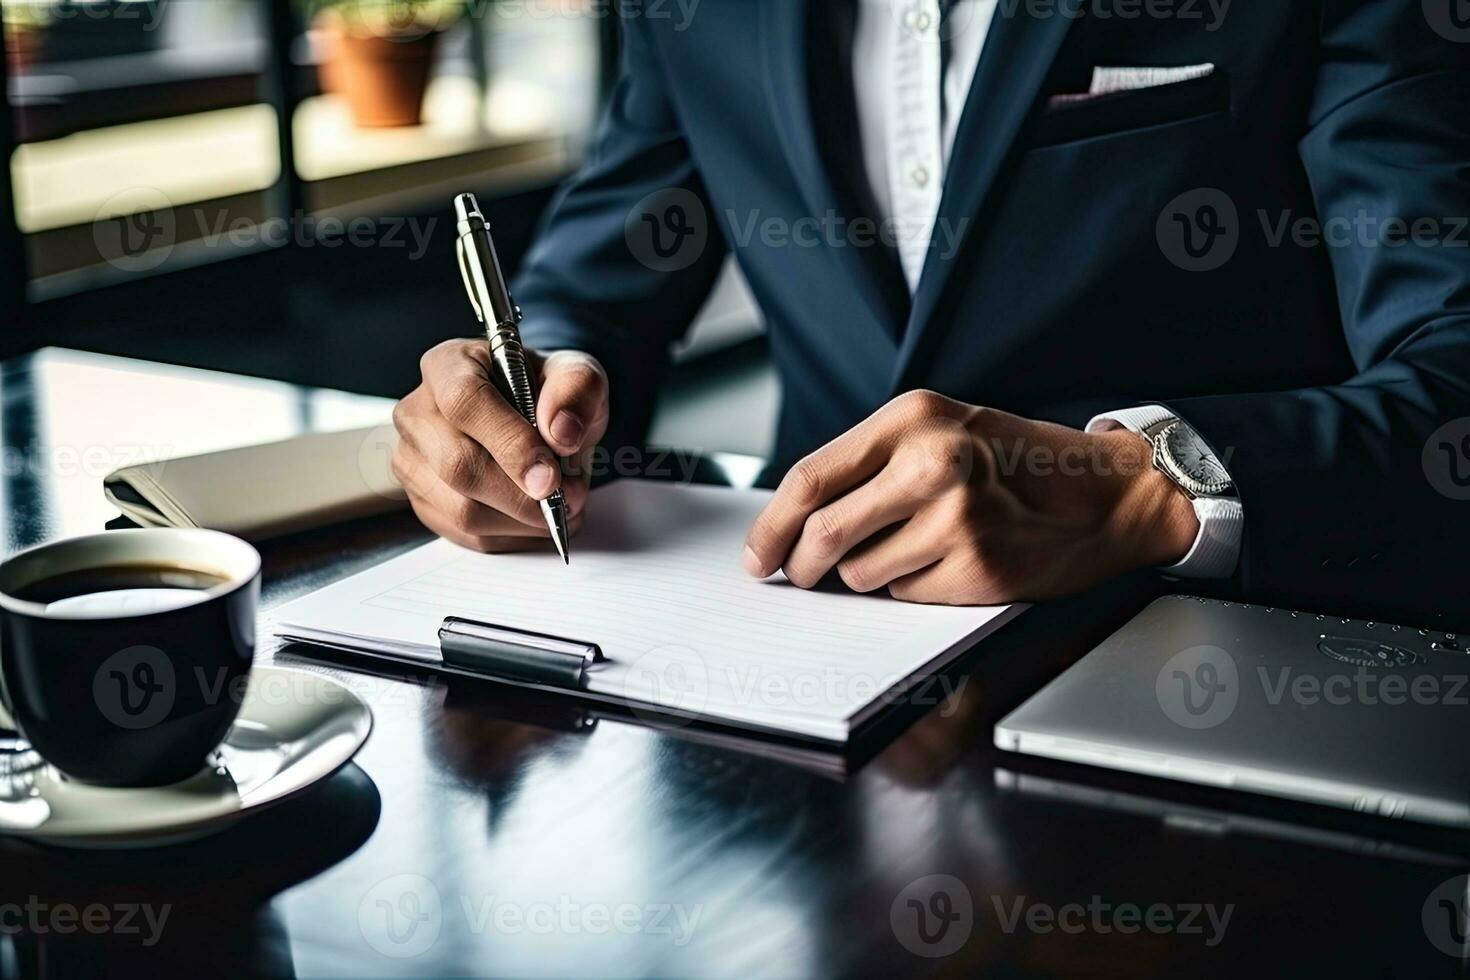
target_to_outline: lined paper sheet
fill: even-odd
[[[481,556],[440,540],[284,606],[273,615],[277,634],[437,663],[439,626],[445,617],[454,616],[597,643],[608,660],[589,673],[587,690],[626,701],[690,712],[733,724],[844,742],[851,727],[882,704],[883,694],[920,672],[933,671],[1019,611],[1017,606],[956,608],[908,605],[881,594],[861,595],[842,590],[799,590],[781,578],[757,582],[741,571],[740,558],[747,529],[771,495],[767,492],[622,481],[592,493],[583,532],[574,542],[569,568],[552,553]]]

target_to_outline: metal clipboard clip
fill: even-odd
[[[438,632],[442,661],[448,667],[493,679],[577,689],[583,686],[588,667],[605,659],[598,644],[569,639],[455,617],[446,617]]]

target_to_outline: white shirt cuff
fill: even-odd
[[[1192,501],[1200,529],[1192,546],[1180,562],[1162,569],[1164,573],[1179,577],[1204,579],[1230,577],[1238,563],[1244,524],[1242,506],[1238,498],[1196,497]],[[1097,432],[1124,428],[1140,434],[1147,428],[1166,420],[1178,420],[1176,415],[1160,405],[1148,405],[1098,415],[1087,424],[1086,431]]]

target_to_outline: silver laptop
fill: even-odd
[[[1411,820],[1470,828],[1470,644],[1451,633],[1188,597],[1162,597],[995,726],[995,744],[1005,750],[1216,786],[1228,787]]]

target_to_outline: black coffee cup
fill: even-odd
[[[238,711],[254,654],[256,613],[260,586],[260,558],[252,546],[225,533],[196,529],[117,530],[62,540],[19,553],[0,565],[0,694],[19,732],[45,760],[72,779],[101,786],[130,787],[168,785],[196,775],[226,735]]]

